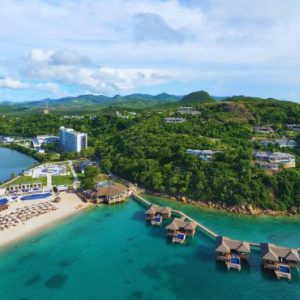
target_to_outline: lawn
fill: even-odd
[[[36,183],[38,182],[44,184],[42,185],[46,185],[47,184],[47,180],[46,177],[38,178],[33,178],[30,176],[19,176],[21,177],[17,178],[13,181],[8,184],[4,184],[7,186],[8,185],[18,184],[22,184],[29,183],[27,184]]]
[[[43,186],[46,186],[47,184],[47,178],[45,177],[37,178],[33,178],[30,176],[20,176],[20,177],[6,185],[5,186],[9,185],[18,184],[24,184],[26,183],[30,184],[38,182],[43,184]],[[73,184],[73,177],[71,176],[53,176],[52,179],[52,184],[55,185],[63,185],[72,186]]]
[[[61,185],[72,186],[73,184],[73,177],[71,176],[53,176],[52,179],[52,184],[55,185]]]

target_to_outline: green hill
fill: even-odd
[[[193,92],[185,96],[179,101],[181,103],[179,104],[190,105],[196,105],[206,103],[216,102],[216,100],[209,95],[206,91],[196,91],[198,92]]]

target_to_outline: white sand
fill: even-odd
[[[90,204],[82,202],[80,198],[74,193],[68,193],[64,192],[60,193],[61,200],[62,199],[60,203],[53,203],[58,209],[36,217],[34,217],[24,222],[24,224],[20,223],[15,227],[11,227],[0,232],[0,248],[2,248],[11,245],[19,240],[23,239],[49,226],[65,219],[75,214],[79,211],[89,206]],[[6,215],[16,210],[16,208],[21,208],[25,206],[29,206],[35,203],[36,204],[54,199],[56,195],[54,195],[46,199],[41,200],[23,201],[20,200],[15,203],[10,204],[9,209],[4,211],[0,212],[0,216]]]

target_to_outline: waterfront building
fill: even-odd
[[[222,151],[206,150],[199,150],[187,149],[186,152],[188,154],[194,155],[199,157],[201,160],[208,161],[212,161],[214,156],[214,154],[219,153]]]
[[[57,143],[59,142],[59,138],[58,136],[46,135],[38,135],[32,139],[32,143],[34,148],[39,148],[44,144]]]
[[[172,213],[172,209],[169,207],[163,207],[158,205],[152,204],[148,210],[146,210],[145,215],[145,219],[149,221],[153,221],[158,216],[160,216],[165,219],[169,219],[170,218]]]
[[[97,187],[91,194],[92,199],[93,198],[96,203],[101,203],[103,202],[107,204],[112,204],[121,202],[125,201],[128,196],[129,196],[130,192],[126,186],[116,183],[113,184],[108,186]]]
[[[296,167],[296,165],[295,156],[291,154],[287,153],[279,152],[264,152],[256,151],[258,152],[254,152],[255,162],[258,168],[265,170],[270,170],[274,171],[278,170],[282,168],[292,168]]]
[[[3,143],[13,143],[15,140],[13,137],[5,136],[0,136],[0,142]]]
[[[83,149],[87,148],[87,135],[88,134],[84,133],[77,132],[70,128],[60,127],[59,134],[59,138],[61,149],[65,152],[74,152],[78,153],[79,152]]]
[[[292,130],[300,131],[300,124],[286,124],[287,129]]]
[[[260,243],[261,250],[261,254],[263,262],[264,269],[269,269],[274,271],[278,279],[282,278],[286,278],[291,280],[291,268],[296,267],[300,261],[298,250],[289,248],[279,247],[269,243]]]
[[[201,113],[201,112],[196,110],[192,107],[180,107],[178,111],[176,111],[180,114],[198,115],[202,114]]]
[[[236,240],[232,240],[226,237],[220,236],[219,235],[216,239],[216,248],[215,250],[217,254],[217,260],[220,261],[225,262],[226,265],[228,269],[234,268],[239,270],[240,272],[241,268],[241,259],[247,260],[250,253],[250,247],[249,243],[241,241]]]
[[[168,118],[164,118],[164,122],[167,123],[181,123],[186,122],[186,119],[185,118],[173,117],[166,117]]]
[[[166,227],[167,235],[169,237],[175,237],[177,233],[182,233],[188,236],[194,236],[196,229],[196,224],[193,222],[189,221],[185,221],[185,218],[183,217],[181,218],[174,218],[172,222]]]
[[[259,133],[263,133],[270,134],[274,133],[274,130],[270,127],[255,127],[254,130]]]

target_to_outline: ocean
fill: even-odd
[[[90,300],[139,299],[153,300],[160,299],[176,300],[197,299],[270,299],[298,299],[300,295],[300,280],[298,270],[294,270],[292,282],[276,279],[272,273],[262,270],[259,251],[252,251],[249,263],[245,265],[240,273],[234,270],[228,272],[224,265],[215,262],[214,241],[200,231],[184,245],[173,245],[166,239],[164,227],[167,223],[160,227],[152,227],[144,222],[144,207],[132,199],[125,203],[111,206],[103,206],[81,213],[70,219],[24,241],[11,248],[2,251],[0,255],[0,300],[67,300],[86,299]],[[239,238],[254,241],[267,241],[289,246],[300,246],[299,218],[282,218],[238,216],[197,208],[152,197],[148,197],[151,201],[171,205],[182,210],[217,232],[233,238]]]

